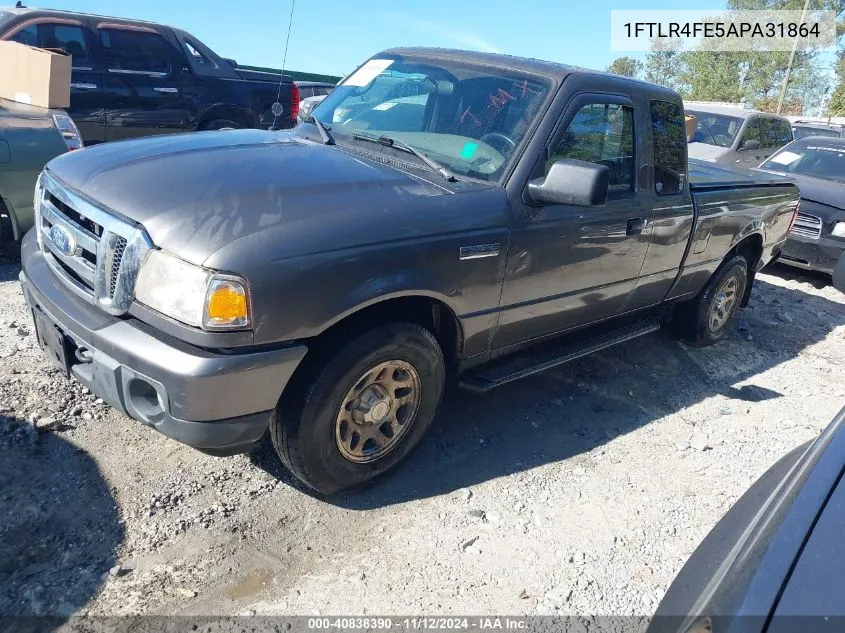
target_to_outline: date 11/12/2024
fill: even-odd
[[[470,630],[490,631],[495,630],[528,630],[528,621],[523,618],[490,616],[468,617],[404,617],[400,619],[394,619],[386,617],[371,617],[335,617],[309,618],[307,624],[309,630],[321,631],[368,630],[402,630],[425,631]]]

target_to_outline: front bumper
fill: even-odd
[[[832,274],[840,257],[845,250],[845,240],[821,236],[817,239],[808,238],[796,235],[790,234],[778,262],[803,269]]]
[[[70,346],[71,374],[114,408],[174,439],[208,453],[222,455],[247,451],[264,434],[283,389],[307,351],[304,344],[264,351],[222,353],[199,348],[162,334],[139,320],[113,317],[69,291],[53,273],[38,248],[31,231],[24,238],[21,248],[22,271],[19,277],[29,309],[40,309],[64,334]],[[75,354],[74,350],[84,350],[86,354]]]

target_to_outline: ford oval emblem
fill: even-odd
[[[56,224],[49,229],[48,237],[62,255],[67,256],[72,256],[76,254],[77,246],[75,238],[69,230],[63,226]]]

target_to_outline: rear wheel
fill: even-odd
[[[227,119],[216,119],[214,120],[208,121],[201,124],[199,129],[204,131],[209,130],[241,129],[243,126],[239,123],[235,121]]]
[[[729,329],[729,324],[738,311],[744,295],[748,281],[748,263],[744,256],[736,255],[722,264],[713,275],[697,297],[690,301],[680,304],[677,308],[674,319],[677,332],[681,337],[694,346],[701,347],[716,343],[724,337]]]
[[[393,467],[408,455],[419,442],[432,422],[443,392],[445,370],[443,356],[435,337],[427,330],[412,323],[396,323],[368,331],[348,343],[335,354],[304,371],[281,399],[271,426],[271,439],[283,463],[305,484],[323,493],[332,493],[361,486]]]

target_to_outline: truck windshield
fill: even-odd
[[[807,175],[840,182],[845,182],[845,145],[809,145],[801,148],[788,146],[775,154],[761,165],[761,169],[765,169],[782,172]]]
[[[725,147],[730,147],[742,125],[743,119],[736,117],[705,112],[691,111],[698,121],[695,132],[690,141]]]
[[[496,180],[525,136],[550,92],[550,85],[539,77],[496,68],[435,59],[409,58],[372,58],[349,76],[313,110],[313,116],[330,128],[338,143],[355,143],[354,135],[364,133],[372,137],[388,136],[412,146],[455,173],[485,180]]]

